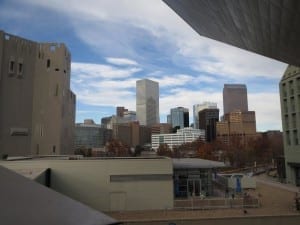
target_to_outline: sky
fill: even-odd
[[[77,97],[76,110],[76,122],[82,122],[86,118],[91,118],[97,123],[101,123],[101,118],[115,114],[115,106],[122,106],[135,111],[136,105],[136,98],[135,89],[137,80],[146,78],[159,82],[160,94],[160,121],[165,122],[171,108],[180,106],[189,108],[190,114],[190,122],[193,122],[192,106],[206,101],[217,103],[221,116],[223,112],[222,92],[224,84],[235,83],[247,84],[249,110],[256,111],[257,131],[276,130],[282,130],[278,84],[287,66],[283,63],[203,37],[198,34],[161,0],[63,0],[0,0],[0,30],[38,42],[57,42],[66,44],[72,55],[71,70],[71,88]]]

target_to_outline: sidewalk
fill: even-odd
[[[258,176],[255,176],[256,181],[259,183],[260,183],[271,186],[295,193],[300,191],[300,188],[291,184],[280,183],[280,182],[269,176],[265,174],[262,174]]]

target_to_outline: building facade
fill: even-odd
[[[92,120],[85,120],[84,123],[77,123],[75,126],[75,149],[84,148],[100,148],[105,146],[106,142],[110,140],[112,137],[112,130],[110,129],[103,128],[99,125],[95,124]]]
[[[135,147],[138,145],[142,146],[151,142],[151,128],[146,126],[140,125],[139,122],[135,121],[136,122],[131,122],[119,124],[114,124],[113,127],[113,138],[117,140],[119,140],[126,144],[130,147]]]
[[[136,111],[137,119],[140,123],[141,125],[150,126],[154,124],[159,123],[159,83],[148,79],[142,79],[144,80],[140,80],[136,81]]]
[[[18,171],[41,171],[41,168],[51,168],[51,181],[50,188],[62,194],[89,206],[90,207],[99,211],[119,211],[142,210],[159,210],[172,209],[174,204],[173,185],[173,169],[172,160],[164,157],[146,158],[137,157],[131,158],[106,158],[91,160],[80,160],[54,159],[15,161],[0,161],[1,166]],[[39,173],[39,177],[44,176]]]
[[[223,93],[223,99],[224,115],[234,111],[237,110],[244,111],[248,111],[247,89],[246,85],[242,84],[224,84]]]
[[[300,68],[295,66],[289,65],[286,70],[281,80],[279,85],[280,89],[281,113],[282,119],[283,137],[284,143],[284,151],[286,174],[286,181],[295,185],[300,186],[300,144],[299,140],[300,130],[299,132],[300,126]]]
[[[123,117],[125,112],[128,112],[128,109],[124,108],[126,107],[121,106],[117,106],[116,109],[116,115],[119,117]]]
[[[212,109],[204,109],[200,111],[199,111],[198,115],[199,121],[199,129],[201,129],[205,130],[206,141],[209,142],[214,141],[216,138],[216,124],[219,120],[219,109],[214,109],[210,108]]]
[[[216,123],[217,133],[217,139],[218,139],[224,143],[229,144],[231,136],[232,137],[239,137],[241,140],[241,142],[247,144],[247,141],[251,139],[251,138],[255,138],[257,134],[256,131],[256,124],[255,113],[254,111],[250,111],[242,112],[241,110],[237,110],[232,112],[224,115],[224,120]]]
[[[152,148],[156,151],[161,144],[168,144],[168,146],[172,149],[174,148],[172,147],[183,145],[181,144],[192,142],[200,138],[200,139],[205,140],[205,131],[203,130],[191,128],[189,127],[190,128],[185,128],[177,130],[177,133],[167,134],[152,134],[151,136],[151,140]]]
[[[181,107],[175,107],[177,108],[172,108],[170,111],[171,124],[173,128],[177,127],[181,128],[181,129],[185,127],[189,127],[189,110],[187,108]]]
[[[0,136],[0,155],[6,155],[10,156],[36,154],[66,154],[73,153],[74,147],[74,136],[76,96],[70,89],[70,64],[71,56],[67,48],[64,44],[50,43],[39,43],[28,40],[0,31]]]
[[[172,133],[172,128],[171,124],[167,123],[158,123],[160,124],[155,124],[151,126],[151,134],[159,134]]]
[[[192,126],[196,129],[199,129],[199,116],[198,118],[199,114],[198,115],[199,111],[206,109],[217,109],[217,103],[209,102],[203,102],[205,103],[193,105],[193,110],[194,126]]]
[[[129,122],[132,122],[137,120],[136,113],[135,111],[125,111],[123,115],[123,118]]]

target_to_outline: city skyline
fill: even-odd
[[[165,4],[161,1],[152,1],[150,8],[148,2],[139,0],[133,3],[124,1],[91,1],[87,4],[77,1],[68,2],[27,0],[23,1],[14,0],[10,1],[5,0],[0,2],[0,30],[36,41],[62,42],[67,45],[72,55],[71,85],[77,96],[76,122],[81,122],[85,118],[93,118],[98,124],[102,117],[109,116],[115,113],[115,106],[123,105],[130,110],[135,110],[135,80],[146,78],[159,82],[160,86],[160,114],[161,122],[166,122],[166,117],[170,109],[179,106],[187,108],[192,112],[192,105],[207,101],[216,102],[223,113],[222,100],[222,88],[224,83],[246,83],[248,90],[248,98],[249,110],[256,111],[258,131],[277,129],[281,129],[281,122],[278,83],[286,67],[286,64],[235,48],[200,36]],[[193,121],[191,113],[189,120]]]

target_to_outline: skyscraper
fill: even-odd
[[[228,113],[232,112],[236,110],[244,111],[248,111],[247,89],[246,85],[242,84],[224,84],[223,93],[223,101],[224,111],[224,115]]]
[[[70,89],[70,64],[71,56],[67,48],[64,44],[50,43],[39,43],[28,40],[0,31],[0,140],[0,155],[6,155],[10,156],[36,154],[72,154],[74,145],[75,107],[76,97]]]
[[[137,119],[140,123],[141,125],[150,126],[154,124],[159,123],[159,83],[148,79],[141,79],[143,80],[138,80],[136,83],[136,109]]]
[[[175,127],[179,127],[181,129],[185,127],[189,127],[189,110],[187,108],[181,107],[177,107],[172,109],[171,108],[170,113],[171,123],[173,128]]]
[[[207,109],[207,108],[202,110],[198,112],[199,124],[199,129],[201,129],[205,130],[205,133],[206,141],[210,142],[216,139],[216,124],[219,120],[219,109],[215,108],[214,110],[213,108]]]
[[[281,113],[282,119],[283,137],[284,145],[284,152],[286,172],[286,180],[288,183],[292,183],[300,187],[300,140],[299,142],[300,134],[300,94],[300,68],[295,66],[289,65],[286,70],[281,80],[279,85],[280,89]]]
[[[199,113],[198,115],[199,111],[200,111],[204,109],[217,109],[217,103],[209,102],[203,102],[205,103],[193,105],[193,111],[194,123],[194,127],[195,129],[199,129]]]

